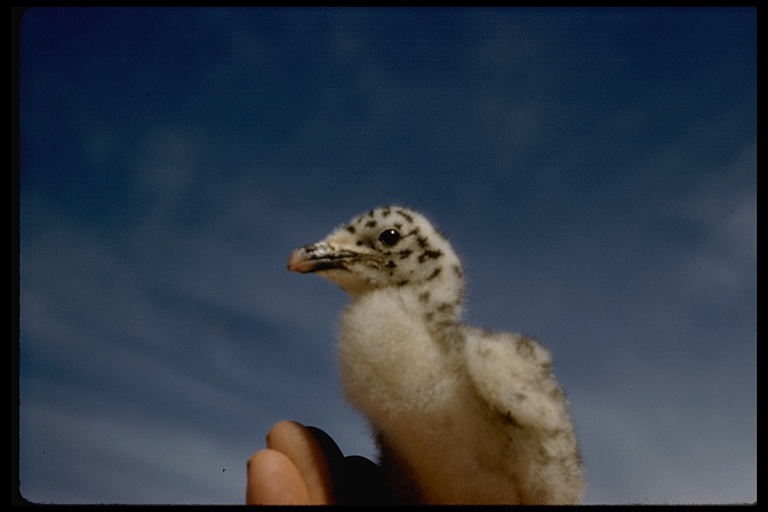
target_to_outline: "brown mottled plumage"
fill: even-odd
[[[383,468],[388,472],[393,492],[402,502],[431,503],[466,503],[571,504],[581,501],[584,485],[580,458],[564,394],[552,374],[550,354],[534,340],[514,333],[493,333],[460,324],[463,288],[462,265],[449,243],[421,214],[396,205],[365,212],[321,241],[298,249],[289,256],[288,269],[299,272],[315,272],[338,284],[353,297],[343,315],[339,343],[341,377],[347,399],[365,415],[376,433]]]

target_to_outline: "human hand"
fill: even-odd
[[[370,460],[357,456],[344,457],[340,449],[326,433],[314,427],[306,427],[293,421],[281,421],[272,427],[267,436],[267,448],[257,452],[248,460],[247,477],[246,504],[382,504],[388,501],[380,468]]]

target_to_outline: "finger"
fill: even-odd
[[[312,430],[296,422],[288,421],[281,421],[272,427],[267,437],[267,444],[268,448],[281,452],[292,462],[303,479],[308,493],[309,503],[314,504],[331,504],[335,502],[335,498],[331,468],[323,446],[316,436],[317,429]]]
[[[389,493],[382,469],[372,461],[361,456],[352,455],[345,457],[340,478],[334,480],[338,483],[336,489],[338,502],[345,505],[391,505],[395,503]]]
[[[372,461],[361,456],[344,456],[341,450],[331,437],[321,429],[311,426],[305,426],[315,437],[323,450],[329,467],[333,484],[335,503],[343,505],[377,505],[392,504],[391,498],[388,494],[383,473],[380,467]]]
[[[285,455],[276,450],[266,449],[255,453],[249,460],[247,466],[247,479],[246,504],[305,505],[310,503],[309,493],[303,478],[299,471],[290,459]]]
[[[305,427],[312,434],[322,450],[326,461],[329,467],[333,483],[337,482],[337,475],[343,467],[345,458],[340,448],[330,436],[324,431],[316,427],[310,426]]]

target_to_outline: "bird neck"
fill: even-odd
[[[435,278],[412,287],[425,321],[432,331],[438,331],[446,327],[458,324],[462,312],[463,283],[460,269],[456,266],[456,271],[443,273]]]

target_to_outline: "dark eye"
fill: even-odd
[[[393,229],[387,229],[382,232],[379,236],[379,241],[383,243],[384,245],[389,246],[393,246],[401,239],[401,235],[397,230]]]

